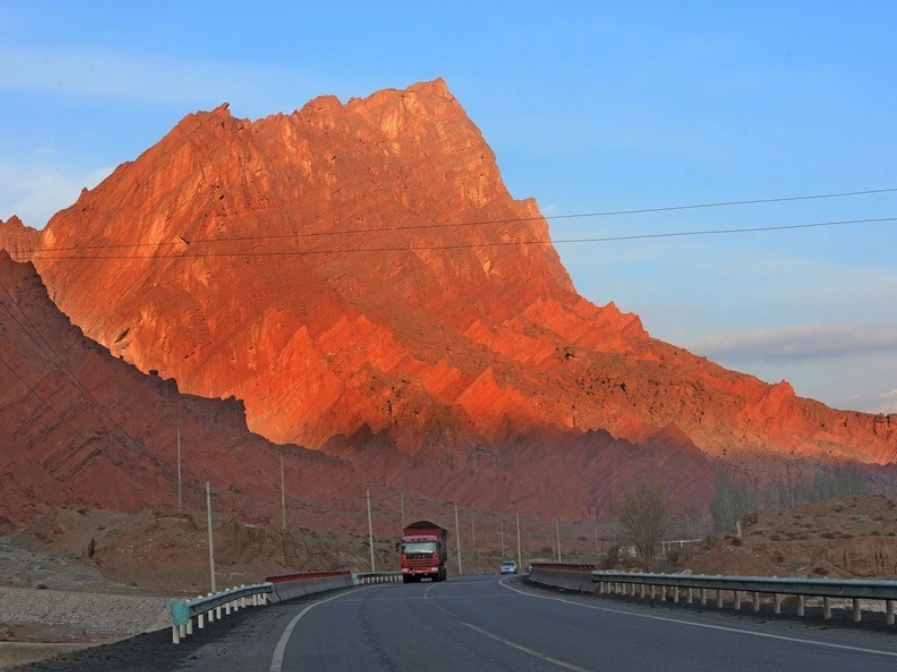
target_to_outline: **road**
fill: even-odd
[[[444,583],[386,584],[356,588],[298,602],[241,612],[229,626],[226,621],[176,647],[167,643],[165,669],[183,672],[239,671],[280,672],[347,670],[438,672],[463,670],[482,671],[590,670],[603,671],[661,670],[675,672],[745,670],[812,672],[855,670],[869,672],[897,670],[897,628],[884,633],[851,627],[827,627],[820,622],[775,621],[668,607],[659,608],[579,594],[565,594],[529,588],[521,577],[455,577]],[[45,668],[51,669],[103,670],[113,667],[89,666]]]

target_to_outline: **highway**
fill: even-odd
[[[143,639],[143,650],[116,656],[94,654],[95,662],[32,669],[85,670],[123,669],[234,672],[339,671],[350,670],[436,672],[465,670],[529,672],[538,670],[651,671],[687,672],[741,670],[812,672],[858,670],[869,672],[897,670],[897,627],[884,632],[852,627],[828,627],[815,618],[804,622],[771,619],[641,604],[586,595],[554,592],[529,587],[521,577],[452,577],[445,583],[382,584],[329,593],[279,605],[248,610],[176,646],[157,638],[160,655],[156,661],[146,649],[151,639]]]
[[[444,583],[398,584],[367,587],[324,597],[322,601],[296,608],[283,628],[265,638],[264,648],[271,652],[268,660],[235,660],[232,668],[221,665],[227,654],[209,658],[215,668],[203,665],[200,659],[181,669],[254,669],[274,672],[304,670],[425,670],[429,672],[468,670],[524,672],[551,669],[619,671],[640,670],[709,671],[757,669],[818,672],[822,670],[894,670],[897,665],[897,636],[826,629],[818,623],[803,626],[735,620],[709,612],[698,614],[631,606],[585,596],[570,596],[527,588],[519,578],[477,577],[453,579]]]

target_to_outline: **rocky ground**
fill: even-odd
[[[897,502],[882,496],[850,496],[772,511],[750,514],[744,517],[741,537],[734,533],[719,534],[708,538],[702,543],[688,548],[674,558],[676,567],[703,574],[822,577],[841,578],[897,578]]]

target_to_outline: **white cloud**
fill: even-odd
[[[36,228],[42,228],[54,213],[75,203],[82,188],[93,188],[112,172],[113,168],[108,166],[84,170],[73,169],[47,165],[20,166],[0,158],[0,219],[6,220],[13,215],[18,215],[26,225]]]
[[[877,396],[879,404],[874,412],[879,413],[897,413],[897,389],[894,389],[889,392],[883,392]]]
[[[877,325],[843,324],[827,325],[811,324],[785,327],[714,333],[695,338],[685,346],[692,351],[712,358],[745,361],[785,362],[790,361],[835,358],[862,354],[892,352],[897,351],[897,325]]]

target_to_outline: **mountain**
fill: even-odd
[[[358,480],[351,466],[337,459],[293,445],[279,446],[247,430],[242,403],[235,399],[213,400],[180,394],[176,382],[144,373],[112,356],[107,349],[87,338],[52,304],[33,266],[12,261],[7,253],[0,251],[0,498],[0,531],[8,530],[56,506],[101,508],[122,511],[137,511],[156,506],[177,507],[177,432],[181,433],[184,504],[197,510],[205,507],[205,480],[211,480],[216,506],[252,519],[280,517],[280,453],[284,453],[288,491],[312,500],[327,498]],[[300,507],[302,503],[291,498],[291,506]]]
[[[0,225],[0,243],[15,259],[32,261],[58,307],[90,337],[143,372],[156,371],[188,394],[242,400],[249,429],[277,443],[298,443],[387,474],[397,484],[420,472],[445,482],[426,485],[431,493],[451,494],[469,486],[458,466],[492,450],[514,461],[531,494],[567,450],[597,464],[608,450],[635,450],[647,462],[653,451],[739,465],[825,460],[884,466],[897,461],[897,417],[838,411],[797,395],[785,380],[773,386],[651,337],[634,314],[622,313],[613,303],[599,307],[578,295],[549,240],[549,229],[534,200],[514,200],[503,184],[493,152],[442,80],[341,102],[331,95],[313,100],[297,112],[250,121],[233,117],[226,106],[185,117],[166,137],[52,218],[45,229],[37,233],[15,220]],[[575,492],[577,497],[620,487],[604,470]],[[469,495],[481,504],[494,495],[483,489]],[[570,502],[579,511],[587,510],[586,501]]]
[[[177,506],[177,433],[181,434],[184,505],[190,510],[205,509],[205,480],[212,484],[214,510],[252,521],[281,524],[280,455],[284,456],[287,513],[290,524],[313,529],[365,531],[367,522],[361,495],[369,487],[380,534],[392,534],[401,529],[396,490],[404,487],[409,512],[418,509],[451,525],[451,504],[544,519],[580,515],[583,503],[609,503],[622,487],[640,475],[669,480],[683,500],[706,506],[711,493],[701,487],[713,476],[706,458],[696,448],[672,444],[640,446],[612,438],[606,432],[588,433],[571,442],[558,435],[519,437],[514,445],[497,450],[480,445],[463,455],[441,449],[398,453],[385,437],[362,432],[341,444],[335,440],[329,447],[339,458],[293,445],[276,445],[247,429],[242,401],[203,398],[180,393],[174,380],[160,378],[156,370],[144,374],[87,337],[62,314],[51,301],[32,264],[16,262],[0,250],[0,520],[0,533],[16,527],[57,506],[133,511]]]

